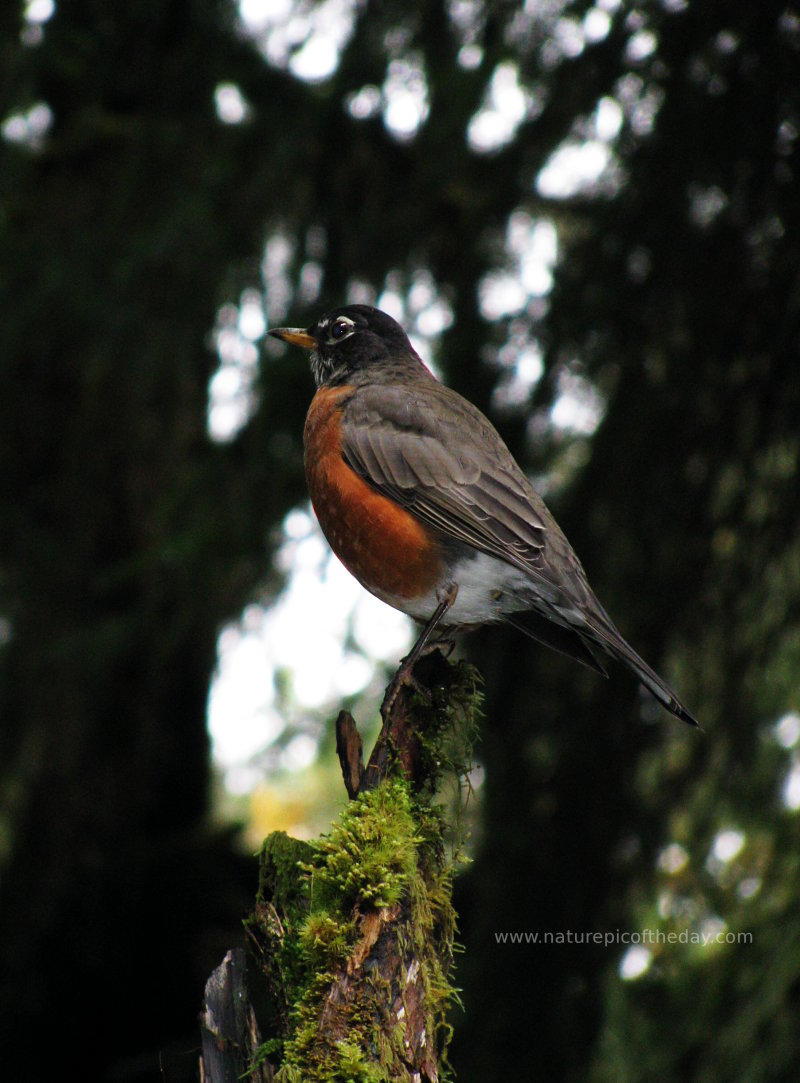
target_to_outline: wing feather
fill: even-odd
[[[382,385],[362,387],[346,406],[343,421],[343,454],[348,464],[368,482],[454,541],[462,542],[554,584],[561,576],[550,575],[545,550],[554,546],[560,556],[571,552],[561,531],[500,438],[480,412],[443,385],[431,379],[421,399],[412,388]],[[456,399],[458,410],[451,409]]]

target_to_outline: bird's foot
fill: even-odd
[[[387,687],[380,710],[381,715],[384,720],[388,719],[401,689],[409,687],[419,693],[426,692],[426,686],[419,682],[414,675],[414,669],[419,661],[438,651],[442,654],[443,658],[449,658],[455,647],[455,640],[447,635],[441,637],[423,644],[419,650],[413,650],[402,659],[398,668]]]

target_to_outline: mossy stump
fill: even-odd
[[[344,780],[352,799],[328,835],[308,844],[275,832],[262,846],[258,900],[246,927],[259,974],[250,983],[264,1040],[255,1057],[256,1072],[279,1083],[362,1083],[409,1081],[435,1083],[448,1077],[446,1051],[451,1031],[447,1016],[458,996],[451,982],[456,920],[451,901],[454,860],[445,841],[450,830],[443,807],[434,801],[443,772],[465,773],[478,695],[475,671],[465,663],[448,663],[438,651],[419,660],[410,679],[394,689],[389,710],[383,707],[383,728],[366,768],[361,763],[361,745],[351,717],[339,718],[337,727]]]

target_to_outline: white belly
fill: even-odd
[[[530,608],[532,589],[531,579],[523,572],[506,563],[488,555],[479,553],[460,562],[454,570],[452,580],[458,587],[456,600],[441,623],[447,627],[477,625],[499,621],[508,613]],[[401,610],[422,624],[429,620],[451,583],[447,582],[438,593],[431,591],[425,595],[414,599],[382,598],[387,603]],[[544,596],[545,592],[539,589],[537,584],[536,594]]]

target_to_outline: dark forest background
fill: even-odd
[[[212,817],[206,706],[219,629],[259,592],[278,588],[270,557],[282,516],[305,498],[300,435],[312,381],[297,355],[263,343],[256,413],[232,441],[212,441],[207,433],[208,384],[218,365],[212,334],[220,309],[263,287],[263,246],[276,234],[290,240],[285,297],[263,299],[270,320],[301,325],[350,296],[354,282],[377,298],[390,274],[401,295],[424,275],[453,311],[435,354],[445,379],[489,413],[530,473],[550,479],[549,500],[606,606],[638,650],[675,683],[704,726],[700,735],[642,702],[624,673],[605,681],[500,629],[476,633],[465,645],[485,676],[483,821],[476,858],[458,882],[464,1013],[456,1017],[452,1060],[459,1080],[778,1082],[800,1075],[800,719],[800,193],[800,6],[771,0],[484,3],[474,0],[341,4],[350,25],[334,71],[321,81],[298,78],[274,50],[267,59],[226,0],[55,0],[55,5],[5,3],[0,11],[0,1017],[4,1063],[18,1079],[191,1080],[196,1070],[197,1016],[205,977],[234,942],[256,887],[256,868]],[[493,318],[479,302],[487,274],[517,267],[505,238],[512,214],[555,223],[559,247],[553,289]],[[570,195],[548,195],[536,179],[559,146],[593,137],[597,103],[616,102],[621,120],[605,175]],[[620,976],[626,945],[498,945],[495,932],[640,930],[752,933],[750,943],[653,945]],[[467,139],[471,119],[485,106],[498,65],[514,65],[529,109],[493,150]],[[390,70],[426,86],[427,116],[405,137],[385,125],[378,91]],[[551,406],[571,386],[603,403],[601,422],[590,436],[553,425]],[[545,370],[519,402],[508,391],[515,356],[536,342]],[[238,123],[215,107],[220,86],[247,108]],[[295,16],[312,19],[319,6],[297,0]]]

